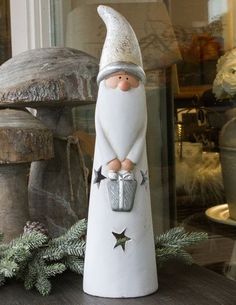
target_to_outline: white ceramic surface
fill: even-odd
[[[94,172],[102,166],[102,174],[108,177],[106,164],[117,156],[121,160],[127,157],[136,164],[134,173],[138,184],[135,197],[133,210],[129,212],[115,212],[111,210],[108,194],[106,179],[102,180],[99,187],[93,183],[91,188],[86,251],[84,277],[84,291],[93,295],[107,297],[136,297],[149,294],[157,290],[157,278],[154,243],[150,198],[149,181],[143,186],[140,171],[146,172],[148,168],[147,162],[145,137],[146,129],[146,109],[144,87],[142,83],[138,89],[136,98],[129,100],[133,92],[118,92],[118,98],[109,94],[112,90],[105,92],[102,80],[99,90],[96,112],[96,141],[94,161]],[[116,241],[112,232],[122,233],[126,229],[126,234],[131,240],[126,243],[125,251],[120,247],[114,248]],[[91,181],[95,180],[94,174]]]
[[[155,292],[158,288],[154,241],[150,196],[146,147],[146,137],[147,115],[145,89],[141,81],[138,86],[127,91],[123,91],[118,88],[112,88],[106,87],[105,80],[101,80],[99,87],[95,118],[96,126],[96,139],[89,209],[83,287],[85,292],[95,296],[117,298],[127,298],[144,296]],[[133,171],[137,184],[133,207],[130,212],[114,211],[109,200],[108,175],[108,169],[107,164],[117,157],[121,162],[126,158],[136,164]],[[124,247],[118,245],[116,235],[124,233],[128,240],[124,243]],[[98,174],[101,179],[101,173],[103,179],[98,184]],[[100,175],[97,173],[101,169]],[[144,180],[143,173],[146,175]]]
[[[132,28],[125,18],[116,11],[110,7],[101,5],[98,8],[98,12],[100,16],[104,21],[106,25],[107,29],[107,33],[101,56],[100,63],[100,69],[102,69],[111,63],[115,63],[121,61],[133,63],[139,66],[143,67],[141,52],[139,46],[138,41],[134,32]]]

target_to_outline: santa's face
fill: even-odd
[[[137,88],[139,85],[139,80],[135,77],[132,75],[122,71],[120,71],[110,75],[110,76],[105,79],[105,85],[107,88],[111,88],[113,89],[118,88],[123,91],[127,91],[133,88]]]
[[[129,153],[137,140],[142,130],[145,129],[146,123],[146,101],[144,84],[134,76],[120,71],[119,73],[113,74],[100,82],[96,110],[96,124],[99,124],[104,135],[110,146],[113,149],[118,160],[123,161],[128,158]],[[133,160],[129,159],[134,163]]]

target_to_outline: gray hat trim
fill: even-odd
[[[128,73],[132,74],[137,77],[144,83],[145,83],[146,79],[145,73],[143,69],[139,66],[135,64],[131,63],[123,62],[115,62],[117,63],[112,63],[104,67],[99,73],[97,77],[97,82],[99,85],[100,81],[101,81],[111,74],[116,73],[114,72],[124,71]]]

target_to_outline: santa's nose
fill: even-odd
[[[129,82],[125,80],[121,80],[118,85],[119,89],[121,89],[123,91],[128,91],[131,87],[130,83]]]

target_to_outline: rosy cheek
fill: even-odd
[[[111,78],[106,79],[105,82],[106,87],[111,88],[113,89],[117,87],[118,82],[116,78],[111,77]]]
[[[132,88],[137,88],[139,85],[139,80],[137,80],[137,79],[132,77],[132,78],[129,79],[129,82]]]

